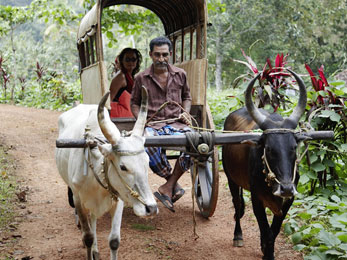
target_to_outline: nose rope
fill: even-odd
[[[129,191],[131,196],[139,201],[144,205],[146,206],[146,204],[145,202],[137,191],[133,190],[128,184],[122,177],[118,172],[116,169],[116,171],[120,179],[123,184],[128,190]],[[106,171],[106,174],[105,174],[108,185],[108,186],[113,188],[114,189],[109,181],[108,175],[108,171]],[[116,167],[113,161],[111,160],[110,160],[113,166],[116,168]],[[125,154],[128,155],[130,154]]]
[[[267,173],[265,168],[264,167],[263,173],[267,175],[266,176],[265,180],[268,184],[269,187],[271,184],[271,182],[275,181],[279,184],[281,184],[279,180],[277,179],[275,174],[271,169],[267,160],[265,149],[264,147],[264,153],[262,157],[263,161],[263,163],[264,161],[268,170],[268,173]]]
[[[298,165],[303,158],[304,156],[307,152],[309,147],[307,146],[305,150],[300,157],[299,150],[300,150],[298,147],[298,153],[297,158],[299,159],[296,159],[294,167],[294,171],[293,176],[292,183],[294,183],[296,176],[297,165]]]
[[[268,162],[266,155],[266,150],[264,147],[264,153],[262,157],[263,161],[265,164],[268,170],[265,181],[269,184],[267,185],[270,186],[273,181],[277,182],[278,184],[282,184],[281,183],[277,178],[275,174],[271,169]],[[293,173],[292,184],[294,184],[296,177],[297,171],[297,167],[300,162],[303,158],[305,154],[306,154],[308,150],[308,146],[307,146],[304,152],[303,152],[300,157],[299,150],[299,146],[297,150],[298,150],[297,157],[298,159],[295,160]],[[263,173],[266,174],[266,170],[264,167]]]
[[[105,189],[109,192],[112,198],[112,199],[117,200],[119,196],[119,194],[117,190],[111,185],[108,174],[108,165],[109,161],[111,161],[112,165],[117,169],[115,165],[112,160],[109,160],[104,156],[103,157],[102,166],[103,166],[99,174],[96,173],[94,169],[94,165],[91,163],[90,158],[90,148],[88,145],[88,155],[84,158],[87,162],[87,164],[93,173],[98,183]],[[130,193],[131,196],[139,201],[144,205],[146,206],[145,202],[138,192],[131,188],[128,184],[122,177],[116,169],[116,171],[116,172],[118,176],[122,183]],[[136,151],[132,151],[118,150],[114,149],[113,151],[123,156],[129,156],[139,154],[145,151],[143,150]],[[103,182],[100,178],[101,175],[106,183],[103,183]]]

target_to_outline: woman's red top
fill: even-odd
[[[111,107],[110,116],[111,118],[120,117],[134,117],[131,111],[130,105],[130,101],[132,88],[134,84],[134,81],[131,74],[127,72],[125,74],[127,85],[126,87],[120,89],[114,99],[111,103]]]

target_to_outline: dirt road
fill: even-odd
[[[0,142],[12,147],[9,152],[16,158],[16,173],[21,188],[28,187],[27,196],[27,202],[21,203],[16,220],[17,229],[13,230],[11,234],[0,233],[0,250],[9,254],[14,259],[68,259],[73,260],[85,258],[85,250],[82,245],[80,232],[74,222],[73,209],[69,207],[67,200],[67,189],[56,169],[54,158],[55,140],[57,136],[57,120],[60,113],[52,111],[33,109],[0,104]],[[202,218],[197,211],[197,231],[199,238],[194,241],[192,219],[192,201],[190,196],[191,184],[190,176],[187,172],[179,183],[186,189],[186,195],[175,204],[176,213],[172,213],[159,204],[160,215],[152,219],[140,219],[133,214],[132,210],[128,208],[124,211],[122,227],[122,238],[119,253],[119,260],[148,260],[165,259],[182,260],[213,259],[222,260],[226,259],[245,260],[261,259],[262,254],[259,245],[259,233],[256,221],[251,211],[251,205],[247,202],[247,212],[242,222],[245,244],[243,248],[233,248],[232,243],[234,223],[231,197],[226,185],[226,179],[223,173],[220,174],[220,186],[218,203],[215,214],[208,220]],[[110,226],[110,217],[106,215],[98,221],[98,238],[100,254],[102,259],[109,259],[109,253],[107,239]],[[301,255],[291,249],[291,244],[281,234],[277,240],[275,249],[276,259],[294,260],[303,259]],[[156,191],[164,180],[150,173],[150,182],[152,190]],[[17,237],[17,242],[11,243],[9,238]]]

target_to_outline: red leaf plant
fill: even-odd
[[[3,66],[4,59],[1,55],[0,57],[0,74],[2,78],[2,86],[4,90],[4,96],[6,100],[7,83],[10,81],[10,74],[6,72],[5,68]]]
[[[267,104],[271,104],[276,112],[281,102],[285,107],[285,103],[288,102],[286,96],[282,94],[278,91],[280,87],[287,87],[293,83],[288,81],[289,73],[285,71],[285,67],[287,63],[288,54],[277,54],[275,61],[275,66],[272,65],[271,61],[268,57],[265,64],[263,67],[260,79],[259,80],[260,88],[257,89],[259,93],[256,97],[260,100],[259,107],[263,107]],[[247,62],[236,60],[233,61],[241,63],[245,65],[253,72],[253,76],[258,75],[259,71],[254,61],[241,49],[242,53],[245,58]],[[267,92],[262,90],[265,85],[269,85],[271,89],[272,95],[270,96],[265,93]],[[254,88],[253,91],[254,94]]]
[[[328,95],[325,97],[319,93],[316,101],[312,101],[312,103],[308,105],[315,107],[320,106],[329,106],[330,104],[343,106],[343,100],[342,100],[329,90],[330,85],[329,84],[324,74],[324,68],[323,64],[318,70],[319,77],[317,79],[317,77],[313,72],[309,65],[305,64],[305,67],[308,72],[310,76],[313,87],[316,92],[320,92],[322,91],[327,93]]]

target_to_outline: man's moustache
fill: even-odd
[[[166,62],[155,62],[155,65],[162,66],[168,66],[168,63]]]

